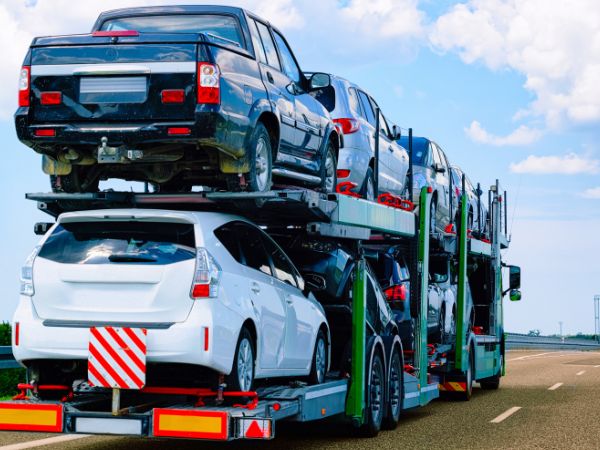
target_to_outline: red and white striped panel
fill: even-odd
[[[123,328],[106,326],[108,327],[91,327],[90,334],[88,364],[88,380],[94,386],[110,388],[133,389],[140,389],[144,387],[146,379],[146,340],[147,330],[142,328]]]

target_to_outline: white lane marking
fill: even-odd
[[[527,355],[511,359],[507,360],[509,361],[513,361],[522,360],[534,357],[539,356],[550,354],[550,352],[547,352],[545,353],[536,354],[532,355]]]
[[[80,434],[72,435],[64,435],[48,438],[31,441],[20,443],[0,446],[0,450],[23,450],[42,446],[60,443],[85,438],[90,435]]]
[[[600,366],[600,365],[595,365],[594,368],[599,368]]]
[[[509,409],[505,412],[490,421],[490,423],[499,423],[503,421],[510,416],[522,408],[523,407],[521,407],[516,406]]]
[[[559,382],[557,383],[552,386],[548,388],[548,390],[553,391],[557,389],[564,384],[561,382]]]
[[[581,371],[577,373],[576,372],[576,376],[584,375],[583,374],[587,371],[583,370]]]

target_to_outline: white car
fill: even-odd
[[[186,212],[132,209],[75,212],[62,214],[28,259],[22,271],[20,300],[13,321],[13,352],[16,359],[30,370],[30,376],[42,384],[55,383],[68,384],[86,377],[90,328],[94,326],[140,327],[147,329],[147,384],[155,380],[173,384],[177,380],[194,381],[202,374],[214,382],[219,374],[226,375],[227,390],[249,391],[257,378],[307,376],[312,383],[322,383],[329,366],[329,329],[322,307],[312,294],[304,295],[304,282],[297,270],[277,244],[257,226],[240,217],[214,212]]]

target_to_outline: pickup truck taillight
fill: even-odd
[[[38,245],[28,257],[25,262],[21,270],[20,285],[20,293],[23,295],[30,296],[30,297],[34,295],[33,268],[34,261],[40,249]]]
[[[218,66],[210,63],[203,62],[199,62],[197,72],[197,104],[220,104],[220,74]]]
[[[192,299],[205,298],[213,298],[218,296],[218,286],[221,270],[220,266],[216,262],[210,253],[204,248],[198,248],[196,256],[196,264],[194,277],[191,292]]]
[[[31,82],[31,70],[30,66],[23,66],[20,73],[19,84],[19,107],[26,107],[30,106]]]

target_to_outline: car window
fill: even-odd
[[[381,134],[387,138],[391,135],[389,126],[388,125],[387,121],[378,105],[372,97],[368,97],[371,104],[373,111],[378,111],[379,109],[379,116],[380,134]]]
[[[462,184],[462,178],[460,172],[455,169],[453,170],[452,171],[452,181],[454,185],[460,188],[461,188]]]
[[[242,263],[242,256],[240,246],[235,229],[235,223],[230,223],[217,228],[214,232],[215,235],[220,242],[238,263]]]
[[[182,15],[170,14],[168,15],[150,15],[116,18],[106,20],[101,27],[101,31],[112,31],[133,30],[143,33],[188,33],[193,34],[204,33],[212,40],[244,48],[242,34],[237,19],[231,16],[215,14],[188,14]]]
[[[301,79],[300,70],[289,47],[282,36],[276,31],[274,31],[275,40],[280,53],[283,67],[283,72],[294,82],[299,85]]]
[[[39,256],[55,262],[67,264],[120,264],[129,263],[163,265],[194,259],[196,254],[193,224],[158,222],[122,221],[88,221],[84,222],[69,222],[59,224],[45,242],[40,251]]]
[[[448,262],[444,259],[439,259],[433,258],[430,260],[429,271],[430,279],[436,283],[443,283],[448,281]]]
[[[439,153],[438,152],[436,146],[432,143],[430,143],[431,153],[433,157],[433,163],[436,164],[443,165],[442,160]]]
[[[293,267],[287,257],[279,247],[267,236],[263,235],[263,243],[267,252],[270,256],[272,260],[276,278],[283,282],[287,283],[294,287],[298,287],[294,275]]]
[[[254,48],[255,48],[256,55],[259,61],[264,64],[267,64],[267,59],[261,38],[258,31],[256,22],[253,20],[249,20],[249,28]]]
[[[273,39],[267,26],[262,23],[257,21],[256,23],[263,45],[267,60],[267,64],[281,71],[281,67],[279,59]]]
[[[449,161],[448,160],[443,150],[436,144],[436,147],[439,153],[442,163],[446,168],[450,167]]]
[[[246,266],[264,273],[271,276],[272,272],[268,255],[264,247],[262,235],[261,231],[253,226],[241,223],[235,225],[235,234],[236,234],[240,244],[242,256],[242,263]]]
[[[361,116],[374,127],[376,126],[376,120],[375,115],[368,97],[364,92],[358,91],[359,100],[361,105],[362,112]]]
[[[348,90],[348,98],[350,109],[357,115],[362,115],[362,113],[359,102],[357,91],[352,87],[351,86]]]

